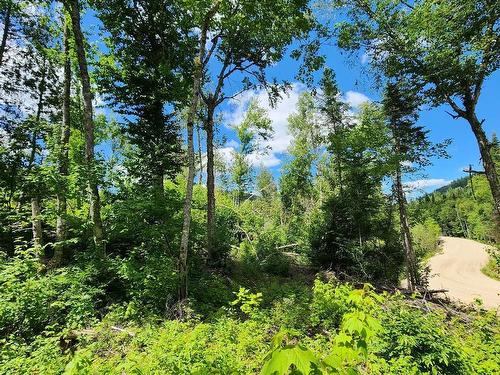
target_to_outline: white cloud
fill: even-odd
[[[432,188],[437,188],[448,185],[452,182],[451,180],[439,179],[421,179],[419,180],[412,181],[406,182],[404,184],[406,189],[411,190],[423,189]]]
[[[361,93],[355,91],[351,91],[351,90],[346,92],[343,99],[345,103],[349,104],[349,106],[355,109],[357,109],[364,103],[372,101],[365,95]]]
[[[281,161],[275,154],[271,153],[260,153],[256,152],[248,156],[248,162],[254,167],[258,167],[262,166],[268,168],[274,167],[280,165]],[[216,150],[218,156],[226,165],[231,166],[233,163],[233,153],[236,152],[236,148],[232,146],[229,146],[229,143],[233,142],[237,144],[235,141],[230,141],[223,147]],[[206,157],[204,154],[203,158],[205,161]]]
[[[226,143],[225,147],[227,147],[235,149],[239,147],[240,146],[239,142],[238,142],[235,140],[230,140]]]
[[[97,107],[102,107],[106,105],[105,101],[100,93],[98,93],[96,88],[94,88],[94,92],[95,92],[93,99],[93,105]]]
[[[368,53],[367,54],[366,52],[361,55],[360,60],[361,64],[363,64],[363,65],[369,62],[370,61],[370,57]]]
[[[259,167],[262,166],[268,168],[274,167],[280,165],[281,161],[276,155],[272,153],[260,154],[255,153],[251,155],[250,154],[249,159],[250,163],[255,167]]]
[[[224,161],[224,163],[228,165],[232,165],[233,161],[233,153],[236,149],[233,147],[224,147],[216,149],[217,158],[218,157]],[[203,155],[204,163],[205,165],[206,163],[206,154]]]
[[[300,95],[306,89],[302,84],[294,83],[290,91],[283,95],[281,99],[277,102],[274,108],[269,104],[267,93],[263,90],[247,91],[240,95],[229,103],[230,109],[222,114],[227,127],[232,128],[243,120],[249,103],[252,99],[256,99],[262,107],[266,109],[274,130],[274,136],[270,140],[263,142],[262,146],[269,150],[268,154],[256,153],[251,155],[249,159],[253,166],[257,167],[261,165],[268,167],[278,166],[281,162],[280,155],[286,153],[289,146],[293,138],[288,129],[288,117],[295,111]],[[361,104],[371,100],[365,95],[355,91],[347,91],[342,99],[354,109],[358,109]],[[226,143],[225,148],[237,148],[239,144],[235,141],[230,141]],[[222,152],[229,152],[225,150]]]
[[[297,105],[300,94],[304,91],[304,87],[298,83],[294,83],[290,91],[283,95],[273,108],[269,102],[267,93],[263,90],[248,91],[242,94],[230,102],[230,110],[224,113],[224,119],[228,127],[232,127],[240,123],[243,119],[249,103],[251,99],[255,98],[262,107],[266,109],[274,130],[274,136],[270,140],[263,142],[262,146],[269,149],[269,154],[252,154],[249,159],[254,166],[264,165],[266,167],[273,167],[279,165],[281,161],[278,155],[286,152],[292,140],[292,136],[288,131],[288,116],[294,112]],[[228,142],[225,146],[235,146]]]

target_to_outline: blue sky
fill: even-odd
[[[426,108],[422,110],[419,123],[427,128],[432,141],[437,142],[450,138],[452,142],[448,149],[450,158],[446,159],[433,158],[433,164],[417,175],[406,178],[415,181],[415,185],[420,187],[420,193],[431,191],[465,175],[461,170],[470,164],[477,169],[481,169],[478,147],[468,124],[464,119],[455,120],[446,113],[447,105],[436,108]],[[298,96],[305,87],[296,81],[295,77],[300,64],[288,57],[267,70],[270,79],[286,80],[294,84],[293,88],[274,109],[269,107],[269,114],[275,128],[275,139],[268,144],[273,148],[268,155],[257,156],[254,161],[256,166],[263,164],[270,168],[275,178],[279,176],[286,155],[286,148],[290,141],[286,131],[286,119],[294,110]],[[380,98],[380,92],[374,86],[369,73],[369,65],[363,55],[351,56],[342,53],[332,44],[323,47],[323,52],[326,56],[326,65],[335,71],[339,86],[347,102],[355,106],[365,99],[376,101]],[[250,97],[257,96],[262,105],[267,106],[266,94],[262,92],[244,93],[240,100],[223,104],[219,109],[222,118],[218,133],[219,138],[228,140],[222,145],[220,152],[230,159],[231,149],[237,146],[237,139],[231,125],[241,120],[245,107]],[[478,106],[478,116],[485,119],[484,127],[489,137],[494,132],[500,133],[500,72],[495,72],[485,83]],[[95,43],[99,43],[96,33],[98,22],[91,14],[84,18],[83,26],[91,35],[90,40]],[[238,90],[239,83],[237,79],[226,86],[231,89]]]
[[[467,122],[461,119],[455,120],[445,111],[450,110],[446,105],[436,108],[425,108],[421,110],[419,123],[428,129],[430,138],[434,142],[441,142],[447,139],[451,139],[453,143],[448,147],[449,159],[433,158],[432,164],[420,173],[414,176],[407,176],[407,180],[412,180],[415,186],[420,186],[419,193],[431,191],[465,175],[462,170],[471,163],[475,169],[482,169],[477,143]],[[380,99],[380,91],[374,86],[370,76],[368,63],[363,55],[355,56],[348,56],[340,52],[333,44],[324,50],[327,57],[327,65],[335,71],[339,86],[347,102],[356,105],[365,97],[371,100],[376,101]],[[486,81],[478,106],[478,116],[485,119],[484,127],[489,137],[494,132],[500,133],[500,72],[497,72]],[[269,110],[277,128],[281,129],[277,122],[281,121],[294,111],[294,105],[299,91],[304,88],[298,83],[289,96],[284,95],[283,103],[278,105],[279,113],[272,109]],[[293,60],[288,58],[269,69],[269,77],[295,82],[295,77],[299,64]],[[277,152],[268,157],[263,157],[264,161],[268,163],[275,176],[279,175],[286,153]],[[230,122],[241,117],[240,113],[241,109],[238,105],[226,105],[222,109],[226,114],[225,118]],[[234,132],[223,125],[220,132],[230,140],[235,139]],[[261,98],[265,104],[265,95],[260,94]],[[226,146],[235,145],[231,140]],[[277,159],[282,160],[279,165]]]

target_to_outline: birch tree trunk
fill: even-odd
[[[201,138],[201,133],[200,129],[201,125],[200,125],[196,127],[197,131],[198,150],[199,166],[199,173],[198,184],[201,185],[202,183],[203,162],[202,157]]]
[[[65,4],[71,17],[73,32],[81,82],[84,105],[85,150],[85,157],[87,172],[88,189],[90,205],[90,217],[93,228],[93,237],[96,251],[99,256],[105,256],[105,252],[103,240],[103,231],[100,208],[100,200],[96,175],[94,168],[95,161],[94,158],[94,128],[92,96],[88,67],[84,43],[84,37],[81,29],[79,4],[78,0],[66,0]]]
[[[207,155],[207,248],[209,261],[214,261],[215,245],[215,185],[214,162],[214,108],[209,103],[207,111],[207,116],[205,125],[207,137],[206,141]]]
[[[194,123],[198,106],[202,78],[206,48],[207,36],[208,30],[213,17],[218,9],[219,2],[217,2],[208,13],[205,18],[201,28],[198,54],[194,60],[193,87],[191,101],[187,117],[187,139],[188,147],[187,151],[188,155],[188,175],[186,185],[186,193],[183,211],[183,225],[182,229],[178,268],[179,274],[179,301],[186,300],[188,293],[188,272],[187,263],[189,244],[189,238],[191,218],[191,207],[193,191],[195,168],[194,143],[193,137],[194,129]]]
[[[70,127],[70,111],[71,89],[71,66],[69,46],[69,21],[65,16],[63,34],[64,56],[64,80],[62,124],[60,138],[58,161],[59,167],[59,173],[62,179],[62,184],[57,190],[56,199],[57,197],[57,210],[56,233],[57,242],[64,241],[67,237],[66,229],[67,225],[66,221],[67,207],[66,194],[67,196],[67,178],[69,174],[69,149]],[[55,251],[53,259],[53,263],[57,265],[62,259],[64,250],[63,246],[60,245],[55,247]]]
[[[39,95],[35,120],[35,128],[33,129],[31,151],[26,174],[29,175],[34,167],[36,161],[38,134],[39,126],[44,105],[44,96],[46,89],[46,70],[45,61],[43,61],[43,66],[41,72],[41,80],[39,86]],[[38,254],[40,253],[43,233],[42,232],[41,213],[39,192],[35,190],[30,192],[31,198],[32,222],[32,230],[33,244]]]

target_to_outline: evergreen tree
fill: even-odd
[[[180,2],[166,0],[150,2],[133,2],[113,1],[97,2],[100,20],[104,23],[105,31],[112,35],[107,40],[108,53],[100,58],[98,80],[106,96],[125,118],[125,131],[133,147],[128,157],[132,159],[128,166],[130,173],[138,178],[143,185],[154,190],[157,197],[161,197],[164,189],[163,182],[166,177],[173,177],[179,170],[182,162],[179,119],[177,113],[188,104],[188,94],[192,84],[192,63],[195,52],[195,38],[189,35],[192,24],[185,15],[185,11]]]
[[[337,86],[334,72],[330,69],[326,68],[320,83],[321,93],[318,99],[319,103],[318,105],[322,118],[322,127],[331,136],[329,140],[329,145],[332,156],[335,172],[335,184],[342,193],[342,178],[343,160],[342,159],[343,138],[342,134],[351,126],[348,114],[348,105],[342,101],[340,92]]]

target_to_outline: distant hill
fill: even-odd
[[[466,176],[459,179],[453,181],[449,184],[445,186],[439,188],[429,194],[436,193],[444,193],[449,190],[452,189],[460,187],[466,187],[468,183],[469,178],[470,177]]]
[[[447,185],[411,201],[409,205],[410,217],[414,223],[422,223],[428,219],[438,223],[445,235],[469,238],[485,241],[493,241],[496,236],[492,218],[493,204],[490,189],[485,177],[476,175],[471,180],[468,176],[458,179]]]

